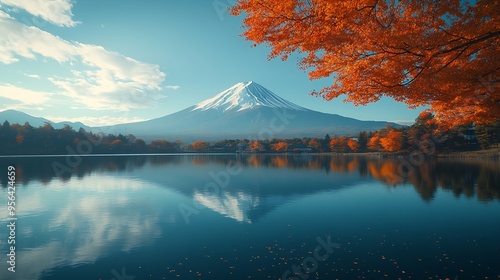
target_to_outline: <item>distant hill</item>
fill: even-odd
[[[55,129],[62,128],[67,124],[77,131],[81,127],[87,130],[90,130],[90,127],[85,125],[80,122],[71,122],[65,121],[56,123],[41,117],[35,117],[20,111],[12,110],[6,110],[1,112],[0,113],[0,124],[7,120],[11,124],[17,123],[23,126],[27,122],[34,127],[39,127],[45,125],[45,123],[50,123]]]

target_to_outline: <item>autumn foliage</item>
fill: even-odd
[[[299,64],[301,69],[310,69],[309,79],[333,78],[333,84],[314,93],[328,100],[344,95],[348,101],[358,105],[377,101],[384,95],[412,106],[429,105],[439,123],[448,127],[474,122],[479,123],[491,122],[499,118],[500,106],[499,82],[500,78],[500,0],[463,1],[459,0],[423,1],[333,0],[239,0],[232,10],[233,15],[245,14],[244,24],[247,29],[242,35],[256,44],[265,44],[271,47],[269,58],[280,57],[284,59],[297,51],[305,54]]]
[[[351,139],[350,138],[347,142],[348,147],[353,151],[356,152],[359,150],[360,146],[358,142],[358,141]]]
[[[210,146],[209,142],[203,141],[196,141],[191,144],[192,149],[196,151],[203,151],[209,148]]]
[[[260,152],[264,150],[264,147],[261,141],[257,140],[255,140],[249,144],[250,151],[255,152]]]
[[[285,152],[287,151],[289,146],[287,142],[281,141],[275,144],[271,144],[271,148],[273,151],[280,152]]]
[[[403,136],[401,132],[391,129],[386,136],[380,139],[380,143],[384,150],[391,152],[397,151],[401,149],[403,142]]]
[[[378,133],[375,133],[369,140],[367,144],[367,148],[373,151],[381,150],[380,149],[381,147],[380,142],[380,137]]]

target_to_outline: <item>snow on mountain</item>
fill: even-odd
[[[202,205],[214,211],[239,222],[251,223],[251,220],[249,216],[249,212],[259,207],[259,198],[242,192],[235,194],[228,192],[223,192],[220,194],[209,194],[197,191],[196,190],[192,198]]]
[[[374,131],[385,127],[389,124],[394,126],[398,125],[382,121],[363,121],[334,114],[329,114],[310,110],[283,99],[271,91],[255,82],[237,83],[211,98],[172,114],[146,121],[99,128],[102,132],[129,134],[133,134],[148,141],[156,139],[162,139],[190,141],[201,140],[244,139],[311,137],[323,137],[327,134],[345,135],[352,136],[361,131]]]
[[[198,110],[205,111],[211,109],[216,109],[223,112],[236,111],[240,111],[253,108],[257,106],[261,106],[275,108],[281,108],[293,110],[306,111],[307,109],[286,100],[278,96],[269,90],[255,82],[251,81],[245,83],[241,82],[218,94],[214,97],[198,103],[192,111]]]

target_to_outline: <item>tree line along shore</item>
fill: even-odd
[[[440,131],[433,115],[429,113],[421,113],[412,126],[394,127],[389,126],[376,131],[365,131],[349,136],[326,135],[321,138],[307,137],[287,139],[276,138],[263,140],[255,139],[225,139],[211,142],[200,140],[187,143],[177,140],[156,139],[149,142],[131,135],[97,134],[92,132],[88,132],[81,128],[77,131],[67,125],[60,129],[55,129],[48,123],[39,127],[32,127],[28,122],[23,125],[17,124],[11,124],[7,121],[0,125],[0,155],[33,155],[66,154],[76,150],[81,141],[93,140],[92,150],[87,152],[92,154],[129,153],[155,153],[208,152],[275,153],[315,153],[358,154],[384,156],[403,156],[419,150],[425,150],[427,155],[434,155],[463,158],[472,157],[498,157],[500,142],[500,121],[485,125],[461,125],[445,131]]]

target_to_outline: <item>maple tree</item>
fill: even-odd
[[[274,144],[271,144],[271,148],[273,151],[280,152],[285,152],[287,151],[289,146],[288,143],[284,142],[285,141],[281,141]]]
[[[367,148],[373,151],[377,151],[380,150],[380,137],[378,133],[375,133],[369,140],[367,144]]]
[[[342,148],[342,144],[340,138],[336,137],[335,137],[331,139],[329,143],[331,151],[339,153],[340,152]]]
[[[359,145],[358,141],[351,139],[350,138],[347,142],[347,144],[351,150],[355,152],[359,150],[360,146],[360,143]]]
[[[209,142],[201,141],[196,141],[192,143],[191,146],[193,150],[200,151],[207,150],[210,146]]]
[[[350,140],[346,137],[333,137],[332,139],[331,137],[330,143],[329,143],[331,151],[334,152],[340,153],[341,152],[346,152],[348,149],[348,140]]]
[[[500,106],[499,82],[500,76],[500,0],[465,1],[461,0],[422,1],[370,0],[238,0],[231,10],[232,15],[245,14],[244,25],[247,29],[242,35],[256,44],[266,44],[272,48],[268,59],[280,57],[285,61],[295,50],[304,54],[299,63],[301,69],[312,69],[309,73],[310,79],[333,78],[333,84],[313,93],[328,100],[346,95],[345,101],[360,105],[377,101],[383,96],[388,96],[413,108],[428,104],[437,121],[445,128],[468,123],[489,123],[499,118]]]
[[[261,141],[257,140],[254,140],[256,141],[250,142],[249,147],[252,152],[260,152],[264,151],[264,146]]]
[[[384,150],[391,152],[397,151],[401,149],[402,148],[403,140],[403,136],[401,132],[392,129],[388,132],[386,136],[382,138],[380,138],[380,143]]]

